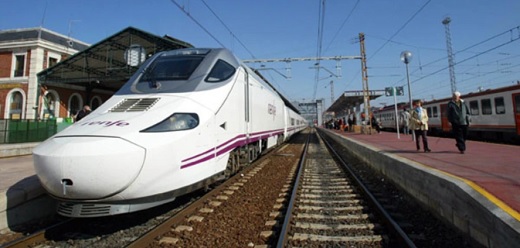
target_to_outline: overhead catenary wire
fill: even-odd
[[[457,65],[465,62],[481,55],[497,49],[511,43],[516,41],[520,39],[520,35],[519,37],[511,39],[512,40],[503,43],[491,48],[464,59],[455,63],[454,65]],[[436,71],[426,75],[420,78],[414,80],[414,84],[415,83],[428,77],[436,74],[440,72],[449,68],[450,67],[446,66]]]
[[[352,15],[353,13],[356,9],[360,1],[361,0],[357,0],[355,4],[348,14],[345,19],[342,23],[340,27],[336,32],[332,39],[331,40],[329,44],[326,48],[325,51],[329,50],[328,49],[337,37],[338,36],[340,32],[343,28]]]
[[[317,48],[316,57],[319,58],[321,57],[322,48],[323,36],[324,25],[325,13],[325,0],[321,0],[319,5],[318,14],[318,27],[317,44]],[[316,99],[318,85],[319,79],[320,66],[319,65],[320,61],[318,60],[317,59],[316,64],[317,66],[315,76],[315,82],[314,86],[313,99]]]
[[[233,38],[237,40],[246,51],[250,54],[252,58],[256,59],[256,58],[253,54],[245,45],[233,32],[213,10],[204,0],[201,0],[203,3],[210,11],[219,21],[228,31],[233,37]]]
[[[222,43],[207,29],[190,14],[185,8],[180,5],[174,0],[169,0],[175,5],[184,13],[193,21],[211,37],[222,47],[225,48],[227,47]]]
[[[517,26],[504,31],[483,40],[469,46],[454,53],[454,55],[460,54],[488,42],[503,36],[509,34],[515,30],[518,30],[520,26]],[[484,51],[479,52],[475,52],[474,55],[459,61],[453,65],[459,65],[477,57],[490,52],[520,39],[520,35],[517,37],[511,36],[509,41],[503,43],[491,48]],[[415,84],[420,81],[426,79],[443,71],[449,68],[449,66],[443,66],[442,68],[418,78],[413,80],[411,84]],[[411,72],[411,75],[415,74],[418,71],[426,67],[430,67],[434,64],[438,62],[446,60],[447,56],[443,56],[443,57],[423,65],[416,69]],[[398,85],[403,86],[406,84],[399,84],[405,80],[404,76],[403,78],[395,82],[393,85]],[[423,88],[423,90],[418,91],[418,93],[427,92],[431,92],[432,88]],[[438,86],[441,84],[432,84],[436,85],[435,89],[444,88]],[[491,74],[497,72],[489,72],[491,73],[481,74],[480,76]],[[465,79],[460,82],[469,80]],[[473,78],[478,78],[477,76]]]
[[[367,60],[369,60],[373,58],[376,55],[396,36],[416,17],[431,1],[432,0],[428,0],[402,25],[401,26],[393,35],[370,56]],[[355,80],[361,71],[357,71],[357,72],[353,78],[351,79],[350,83],[347,83],[347,86],[351,84],[353,80]]]
[[[511,35],[511,40],[502,44],[481,52],[457,62],[456,65],[460,66],[470,60],[500,48],[517,40],[516,33],[512,30],[508,30],[499,34],[493,36],[467,47],[462,50],[456,52],[455,54],[466,52],[482,44],[490,41],[507,33]],[[389,43],[403,44],[392,40],[399,34],[414,20],[421,14],[432,0],[426,0],[393,34],[390,38],[385,41],[376,51],[372,53],[368,60],[370,60],[379,55],[380,52],[387,47]],[[321,57],[323,51],[326,51],[330,46],[330,44],[324,49],[323,45],[325,21],[325,14],[326,0],[319,1],[318,24],[318,33],[316,47],[316,57]],[[412,81],[413,84],[420,84],[421,80],[427,79],[449,68],[445,66],[434,72],[428,74],[426,68],[431,69],[436,67],[435,64],[446,59],[445,55],[444,57],[434,61],[423,64],[411,73],[418,77],[417,71],[421,69],[421,77]],[[169,0],[174,4],[201,28],[205,32],[215,40],[221,47],[226,47],[222,42],[198,21],[196,17],[191,15],[190,10],[183,5],[179,4],[177,0]],[[239,44],[255,59],[255,55],[246,46],[234,33],[226,23],[217,14],[205,0],[200,0],[219,21]],[[357,0],[352,6],[342,23],[340,28],[336,32],[332,40],[335,40],[360,4],[360,0]],[[314,100],[317,96],[318,86],[320,79],[320,69],[317,65],[316,72],[316,76],[313,95]],[[486,73],[480,73],[479,76],[487,75],[494,72],[493,71]],[[353,77],[352,81],[358,78],[359,72]],[[395,82],[394,85],[398,85],[403,80]],[[315,62],[319,65],[320,61],[318,60]],[[515,28],[519,31],[519,26]],[[468,81],[466,77],[463,81]],[[372,77],[378,76],[374,74]],[[352,82],[347,84],[351,85]]]
[[[405,23],[388,39],[391,40],[401,32],[417,15],[432,1],[430,0],[429,0],[423,4]],[[390,42],[388,41],[387,41],[372,54],[372,56],[370,56],[369,60],[372,58]]]

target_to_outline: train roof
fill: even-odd
[[[508,86],[492,89],[487,89],[482,91],[476,92],[472,92],[465,94],[461,95],[462,99],[474,97],[482,96],[504,92],[516,90],[520,90],[520,84]],[[446,102],[451,100],[451,97],[452,96],[428,101],[424,101],[423,106],[426,105],[434,104],[439,103]],[[394,110],[394,104],[392,104],[376,110],[377,112],[381,112],[389,110]],[[409,102],[399,102],[401,103],[397,103],[398,109],[401,109],[409,106]],[[415,102],[415,100],[412,101]]]
[[[267,79],[260,74],[258,70],[255,70],[251,68],[244,64],[242,65],[251,69],[251,70],[255,72],[257,76],[258,76],[274,90],[282,99],[285,105],[298,114],[301,114],[298,108],[297,108],[287,99],[270,83]]]
[[[472,92],[464,94],[461,94],[461,98],[463,99],[465,98],[481,96],[485,95],[498,93],[515,90],[520,90],[520,84],[516,84],[516,85],[501,87],[493,89],[488,89],[477,92]],[[452,98],[451,96],[440,99],[437,99],[429,101],[425,101],[424,104],[431,104],[448,101]]]
[[[391,104],[393,105],[387,105],[383,107],[378,109],[375,111],[373,112],[380,112],[390,110],[394,110],[395,108],[395,104]],[[401,103],[397,103],[397,108],[400,109],[407,107],[408,107],[409,103],[407,102],[399,102]]]

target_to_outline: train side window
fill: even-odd
[[[438,110],[437,106],[434,106],[432,109],[432,116],[434,117],[438,117]]]
[[[479,115],[479,106],[478,101],[474,100],[476,101],[470,101],[470,111],[471,115]]]
[[[495,104],[495,108],[496,114],[505,114],[506,110],[505,109],[504,98],[502,97],[498,97],[494,99]]]
[[[482,110],[482,114],[485,115],[491,115],[492,113],[491,100],[489,99],[482,99],[481,102]]]
[[[235,69],[233,66],[226,62],[222,60],[218,60],[210,72],[206,79],[206,82],[212,82],[210,83],[216,82],[220,82],[225,80],[229,78],[235,73]]]

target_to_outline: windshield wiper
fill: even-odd
[[[154,71],[156,63],[154,63],[144,70],[144,80],[147,80],[150,88],[152,88],[159,89],[161,86],[161,84],[157,82],[156,77]]]

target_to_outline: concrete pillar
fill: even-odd
[[[38,89],[39,91],[38,83],[37,74],[43,70],[44,54],[44,48],[35,48],[31,50],[30,69],[29,67],[30,72],[28,80],[28,86],[26,110],[26,119],[34,119],[38,115],[37,110],[38,112]]]

